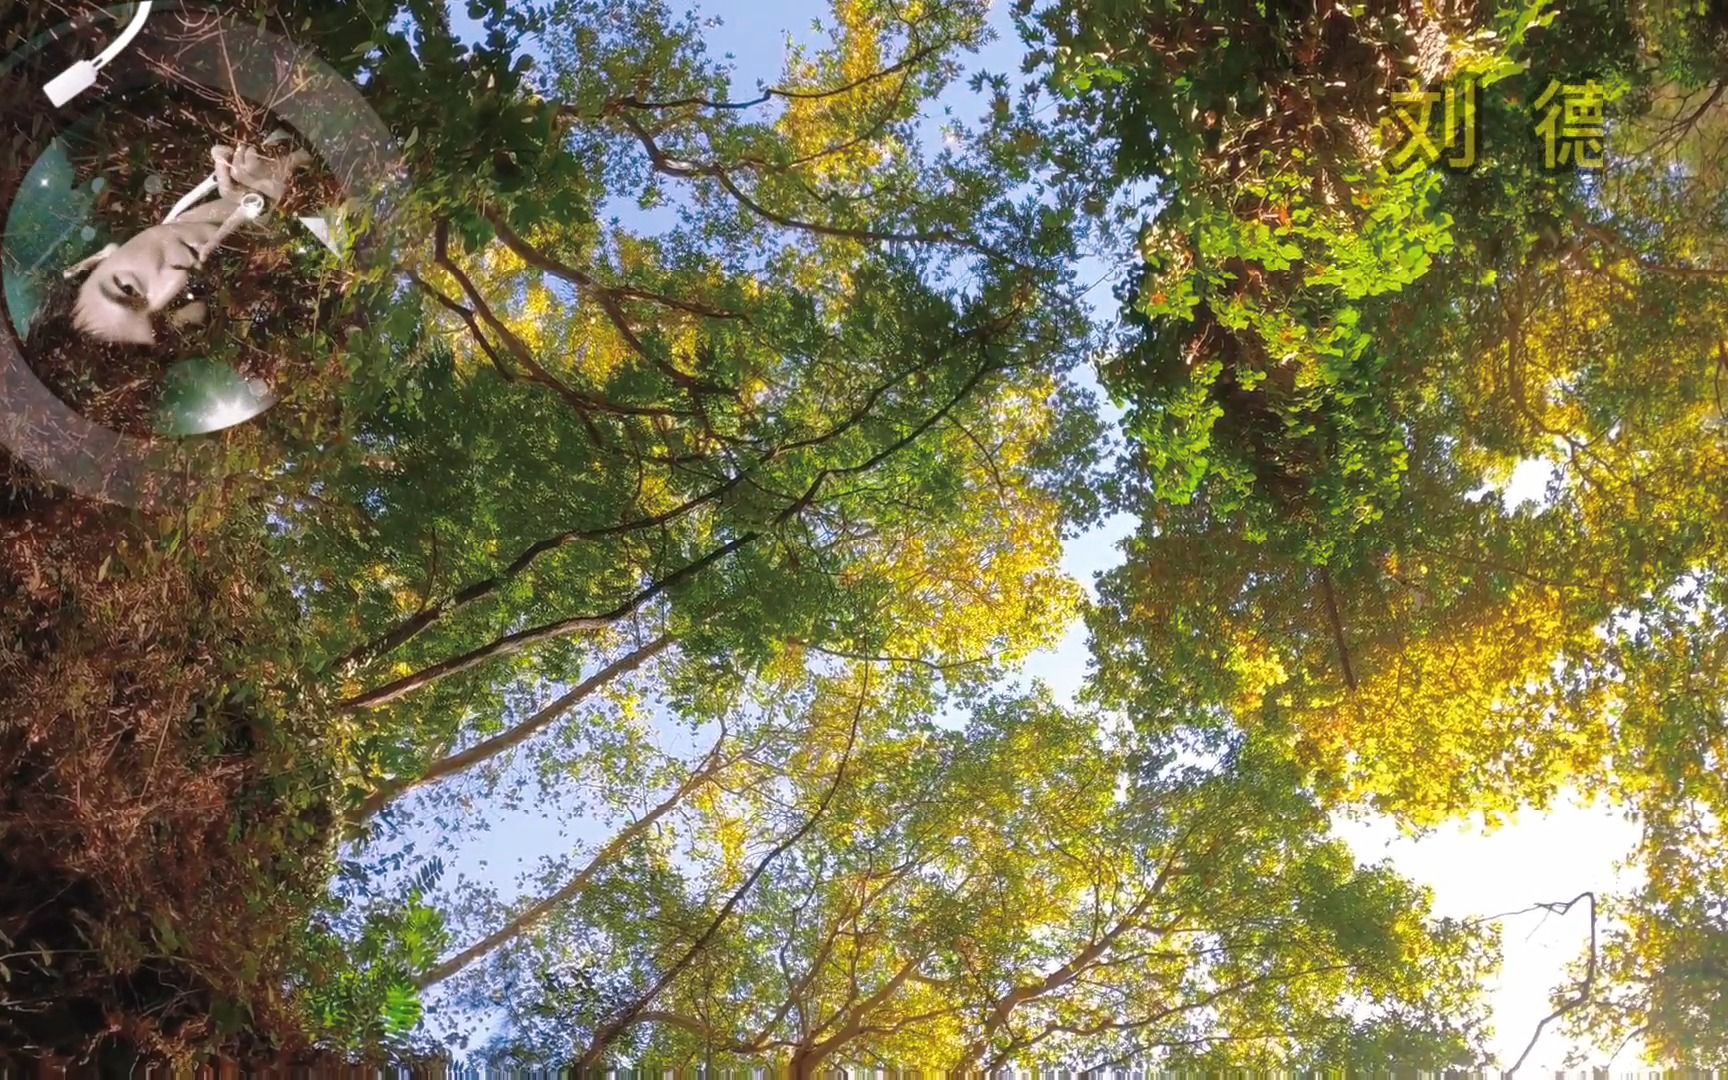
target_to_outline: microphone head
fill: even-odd
[[[98,68],[90,61],[86,60],[74,65],[51,81],[44,87],[44,91],[55,108],[63,107],[74,99],[94,86],[97,80]]]

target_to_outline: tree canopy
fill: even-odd
[[[1728,21],[1710,5],[1554,0],[1487,3],[1024,0],[994,15],[988,0],[835,0],[774,72],[738,72],[710,50],[702,14],[659,0],[470,2],[465,24],[441,0],[233,4],[232,16],[303,44],[352,83],[396,138],[404,184],[355,245],[382,258],[329,267],[334,314],[294,343],[306,373],[260,421],[204,438],[215,470],[184,504],[129,512],[64,489],[8,454],[0,510],[0,734],[8,783],[0,814],[0,1042],[60,1053],[435,1057],[439,1006],[488,1032],[458,1047],[488,1062],[724,1068],[769,1063],[803,1077],[840,1066],[1450,1068],[1486,1061],[1495,922],[1439,917],[1428,891],[1334,836],[1334,813],[1379,813],[1413,829],[1479,816],[1496,823],[1578,791],[1601,792],[1640,822],[1639,884],[1590,901],[1591,943],[1555,993],[1553,1019],[1604,1052],[1631,1038],[1664,1065],[1724,1061],[1723,648],[1728,341]],[[449,877],[450,845],[486,831],[489,811],[535,809],[572,825],[570,844],[508,889]],[[1600,169],[1555,167],[1543,116],[1561,93],[1598,95]],[[0,14],[6,43],[94,39],[94,9],[64,0]],[[1094,662],[1077,702],[1019,675],[1083,620]],[[1136,525],[1093,593],[1064,572],[1064,548],[1118,513]],[[53,130],[6,106],[8,200]],[[1411,136],[1445,128],[1451,164],[1409,160]],[[1085,295],[1096,263],[1122,273],[1113,305]],[[1018,74],[979,61],[991,43],[1025,54]],[[143,175],[209,164],[131,160]]]

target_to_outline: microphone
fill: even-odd
[[[61,108],[94,86],[99,72],[128,46],[141,30],[153,7],[153,0],[140,0],[131,23],[119,38],[93,60],[80,61],[52,80],[43,88],[54,108]]]

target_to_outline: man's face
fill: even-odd
[[[81,285],[75,311],[75,325],[84,334],[110,343],[149,346],[157,342],[156,319],[183,295],[191,271],[197,267],[197,253],[181,230],[163,224],[138,234],[97,265]]]

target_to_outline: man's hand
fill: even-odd
[[[238,201],[252,191],[272,202],[280,201],[292,175],[313,161],[311,155],[303,150],[298,150],[286,157],[275,159],[265,158],[258,149],[245,145],[235,147],[215,147],[212,151],[219,193],[225,200]]]

